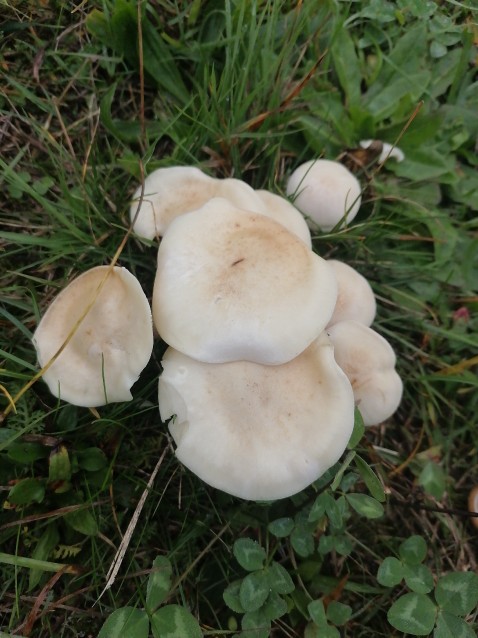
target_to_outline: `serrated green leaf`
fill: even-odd
[[[185,608],[179,605],[172,604],[162,607],[151,616],[151,630],[154,638],[202,638],[203,634],[197,619]]]
[[[292,592],[295,588],[294,582],[286,569],[280,564],[275,561],[273,561],[267,571],[269,586],[271,590],[280,594],[287,594]]]
[[[18,505],[25,505],[33,502],[40,503],[43,501],[45,493],[45,488],[44,481],[33,478],[28,478],[18,481],[10,490],[8,496],[8,501],[13,504]]]
[[[451,613],[443,610],[439,611],[435,629],[433,634],[433,638],[476,638],[476,633],[462,618],[458,617]]]
[[[287,613],[288,609],[287,602],[279,594],[272,590],[264,604],[260,609],[261,613],[268,619],[271,621],[275,620],[280,617]]]
[[[404,564],[404,576],[407,586],[413,591],[417,593],[426,594],[433,590],[434,586],[434,582],[433,575],[430,569],[424,565],[421,564],[417,565]]]
[[[381,502],[385,502],[385,493],[382,484],[370,466],[358,455],[354,459],[355,464],[372,497]]]
[[[239,594],[241,606],[248,612],[252,612],[258,610],[264,603],[269,595],[270,589],[268,574],[262,570],[261,570],[248,574],[242,581]]]
[[[393,587],[399,584],[402,580],[404,576],[404,568],[402,562],[394,557],[386,557],[379,567],[377,574],[377,579],[380,584],[387,587]]]
[[[445,575],[440,578],[435,589],[435,598],[442,609],[456,615],[465,616],[473,611],[478,606],[478,575],[472,572],[454,572]]]
[[[236,540],[233,546],[233,554],[238,562],[245,570],[253,571],[263,568],[266,558],[266,553],[263,547],[260,546],[258,542],[247,538],[242,538],[237,540]]]
[[[223,593],[223,598],[226,604],[230,609],[236,613],[244,614],[245,610],[242,605],[240,599],[240,590],[242,582],[242,579],[238,579],[227,586]]]
[[[418,535],[413,535],[401,543],[399,550],[399,554],[403,562],[412,565],[416,565],[422,563],[427,554],[427,545],[425,539]]]
[[[157,556],[153,562],[152,570],[148,578],[146,597],[146,606],[149,613],[153,613],[156,608],[165,600],[171,588],[172,582],[172,566],[170,560],[164,556]]]
[[[427,595],[415,593],[407,593],[394,602],[387,614],[387,618],[390,624],[396,629],[403,632],[418,636],[428,636],[432,631],[435,624],[437,609],[435,605]]]
[[[294,527],[294,520],[289,517],[284,517],[275,520],[268,524],[268,528],[269,532],[278,538],[283,538],[289,536],[292,531]]]
[[[132,607],[122,607],[111,614],[103,625],[98,634],[98,638],[148,638],[149,632],[149,620],[146,612]]]
[[[384,509],[381,503],[374,498],[364,494],[354,493],[345,495],[348,502],[355,511],[366,518],[371,519],[380,518],[384,513]]]

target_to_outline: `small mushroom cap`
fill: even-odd
[[[327,328],[327,332],[334,346],[335,352],[335,359],[348,378],[352,386],[356,403],[367,426],[376,425],[390,417],[398,407],[402,396],[403,386],[401,379],[395,369],[396,357],[392,348],[386,339],[370,328],[356,321],[349,320],[336,323]]]
[[[260,197],[267,208],[267,213],[271,218],[280,223],[290,231],[296,235],[311,249],[312,243],[310,231],[304,218],[300,211],[296,208],[286,199],[274,193],[264,190],[257,190],[256,192]]]
[[[130,208],[130,218],[133,225],[134,232],[140,237],[151,240],[164,234],[169,223],[177,216],[199,208],[215,194],[217,180],[208,176],[196,167],[175,167],[159,168],[146,177],[144,184],[144,193],[139,212],[137,212],[141,194],[141,186],[137,189],[133,196]]]
[[[245,360],[266,364],[281,364],[295,357],[309,345],[327,325],[336,302],[337,286],[333,273],[327,262],[308,249],[297,237],[266,216],[237,209],[225,199],[215,198],[200,210],[177,218],[170,224],[158,250],[158,265],[153,294],[153,319],[160,336],[171,346],[193,358],[211,363]]]
[[[378,158],[378,162],[381,163],[388,159],[394,159],[398,162],[405,160],[405,155],[403,151],[399,148],[389,143],[385,142],[377,141],[382,144],[382,150]],[[367,139],[369,140],[363,140],[359,143],[361,147],[366,149],[370,147],[376,140]]]
[[[336,305],[331,319],[329,325],[342,321],[349,320],[355,320],[369,327],[373,323],[376,313],[376,302],[374,293],[367,279],[356,270],[347,264],[338,260],[326,260],[333,270],[338,284],[338,296]]]
[[[288,196],[294,197],[294,205],[306,216],[310,227],[318,226],[321,230],[326,232],[331,230],[343,219],[347,224],[354,219],[360,207],[361,201],[361,188],[357,179],[345,166],[338,162],[320,159],[309,161],[299,166],[289,177],[286,190]]]
[[[151,311],[146,297],[137,279],[126,268],[114,267],[105,282],[93,305],[65,348],[44,374],[43,378],[53,395],[78,406],[93,407],[113,402],[132,400],[130,388],[148,362],[152,352],[153,338]],[[93,299],[109,267],[99,266],[87,271],[72,281],[54,300],[41,320],[34,334],[33,342],[37,351],[39,364],[42,368],[60,348]]]
[[[354,398],[350,384],[334,360],[332,346],[324,332],[300,356],[281,366],[265,366],[243,361],[224,364],[203,364],[171,348],[166,351],[162,364],[164,370],[159,381],[159,407],[162,421],[177,415],[168,425],[177,446],[176,455],[180,461],[209,485],[244,499],[269,500],[284,498],[300,491],[313,482],[337,461],[345,449],[353,429]]]

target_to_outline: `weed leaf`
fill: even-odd
[[[154,638],[202,638],[203,635],[199,624],[195,617],[186,609],[180,605],[172,604],[161,608],[151,616],[151,625],[152,633]]]
[[[429,597],[423,594],[413,593],[407,593],[396,600],[388,611],[387,618],[390,624],[396,629],[403,632],[418,636],[428,636],[432,631],[436,621],[437,608]]]
[[[122,607],[111,614],[102,627],[97,638],[148,638],[149,632],[149,620],[145,611],[130,607]]]

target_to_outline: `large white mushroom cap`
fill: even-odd
[[[338,285],[338,297],[334,312],[329,323],[330,326],[340,321],[350,320],[354,320],[369,326],[373,323],[376,313],[376,301],[374,293],[367,279],[351,266],[341,261],[329,259],[327,262],[333,269]]]
[[[369,426],[379,424],[391,416],[397,409],[401,400],[403,388],[402,381],[395,369],[396,357],[393,349],[385,338],[370,328],[356,321],[349,320],[339,322],[327,328],[327,332],[334,347],[336,361],[348,378],[352,386],[356,404],[360,411],[365,424]]]
[[[289,177],[286,190],[288,196],[294,197],[294,204],[308,219],[309,224],[312,229],[316,226],[326,232],[331,230],[342,220],[347,223],[354,219],[360,207],[361,201],[361,187],[356,177],[341,163],[334,161],[322,159],[309,161],[299,166]]]
[[[174,166],[174,167],[159,168],[146,177],[144,184],[143,198],[140,209],[138,210],[142,190],[139,186],[133,196],[130,208],[130,217],[134,232],[140,237],[151,240],[164,234],[169,223],[178,215],[197,209],[214,196],[217,187],[215,179],[206,175],[199,168]]]
[[[93,305],[60,355],[42,376],[53,395],[73,404],[86,407],[98,406],[113,402],[132,400],[130,388],[148,362],[152,352],[153,338],[151,312],[148,301],[137,279],[125,268],[115,267],[109,274]],[[65,341],[93,299],[108,270],[109,266],[99,266],[87,271],[72,281],[54,300],[39,323],[33,338],[40,366],[44,367]]]
[[[201,210],[178,217],[171,223],[158,250],[158,265],[153,294],[153,319],[160,336],[171,346],[193,358],[211,363],[245,360],[266,364],[281,364],[297,356],[321,333],[332,315],[337,295],[336,279],[326,261],[308,249],[301,240],[268,217],[239,210],[226,200],[217,198],[207,203]]]
[[[291,232],[295,234],[311,249],[312,243],[310,231],[302,214],[286,199],[276,194],[266,190],[261,190],[256,191],[267,208],[267,213],[270,217],[284,226]]]
[[[270,500],[284,498],[300,491],[313,482],[337,461],[345,449],[353,429],[354,417],[354,400],[350,383],[335,362],[332,345],[323,332],[300,356],[281,366],[265,366],[243,361],[224,364],[206,364],[198,362],[171,348],[166,351],[162,364],[164,369],[159,381],[159,402],[160,414],[163,421],[175,416],[168,426],[177,446],[176,453],[179,460],[208,484],[241,498],[255,500]]]

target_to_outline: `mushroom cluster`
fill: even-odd
[[[151,310],[138,281],[124,268],[97,267],[77,278],[57,297],[41,321],[33,337],[41,366],[48,364],[44,377],[54,395],[78,405],[91,407],[131,399],[130,388],[152,355],[152,322],[166,345],[158,387],[160,418],[168,422],[179,460],[208,484],[239,497],[254,500],[271,500],[293,495],[315,481],[342,456],[353,430],[355,405],[359,407],[367,426],[380,423],[394,412],[401,398],[402,383],[395,369],[395,354],[386,340],[372,329],[377,304],[369,282],[353,268],[341,261],[322,258],[313,251],[310,231],[304,216],[314,217],[298,195],[294,203],[273,193],[252,188],[238,179],[215,179],[192,167],[172,167],[155,170],[133,196],[129,212],[136,236],[150,240],[161,237]],[[287,191],[311,190],[308,180],[321,162],[329,175],[313,185],[314,196],[325,201],[328,189],[336,194],[330,208],[341,216],[334,222],[329,214],[323,228],[334,228],[342,216],[350,220],[360,199],[360,185],[351,173],[344,191],[330,178],[335,162],[309,161],[304,176],[291,175]],[[131,345],[133,333],[144,339],[140,347]],[[347,201],[354,206],[343,213]]]

